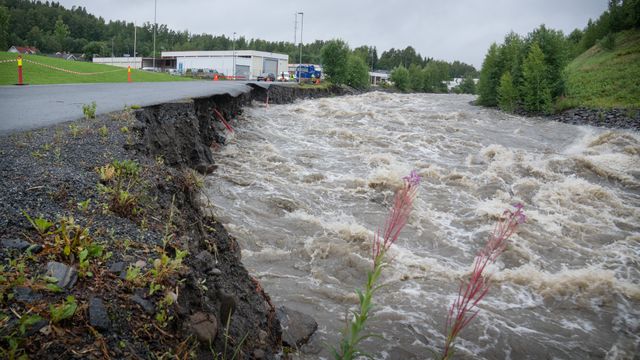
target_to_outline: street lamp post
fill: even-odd
[[[153,71],[157,70],[156,69],[156,36],[157,22],[156,18],[157,12],[157,0],[154,0],[154,23],[153,42]]]
[[[233,79],[236,80],[236,59],[235,46],[235,42],[236,32],[233,32]]]
[[[303,33],[304,17],[304,13],[302,12],[297,13],[301,15],[301,26],[300,45],[300,50],[299,48],[300,53],[298,69],[301,70],[302,62],[302,55],[303,37]],[[301,71],[298,71],[298,83],[300,83],[301,73]]]

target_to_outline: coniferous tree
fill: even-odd
[[[506,71],[502,76],[500,80],[500,85],[498,89],[498,104],[500,109],[507,112],[514,112],[516,108],[519,95],[516,86],[515,86],[510,72]]]
[[[478,100],[479,104],[487,106],[497,106],[497,88],[499,84],[501,74],[499,60],[498,47],[494,42],[490,47],[485,57],[480,74],[480,77],[478,87],[479,98]]]
[[[551,90],[547,81],[547,67],[545,63],[543,52],[537,42],[534,42],[523,65],[523,82],[522,90],[525,110],[537,113],[549,113],[551,106]]]

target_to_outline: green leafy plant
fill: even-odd
[[[87,199],[83,201],[77,203],[78,210],[85,212],[88,210],[91,200],[92,199]]]
[[[182,260],[187,256],[188,252],[176,249],[176,253],[174,258],[171,258],[163,251],[160,257],[154,260],[153,267],[148,273],[151,279],[150,286],[150,295],[153,295],[157,291],[162,289],[162,283],[178,272],[183,268]]]
[[[110,164],[97,168],[102,184],[98,184],[98,190],[102,193],[106,194],[110,197],[108,206],[111,211],[124,217],[136,216],[139,212],[138,203],[139,198],[130,191],[138,185],[141,167],[137,162],[130,160],[115,160]]]
[[[70,295],[66,297],[61,304],[55,305],[50,305],[49,310],[52,323],[58,323],[63,320],[70,318],[74,315],[78,307],[75,297]]]
[[[93,101],[90,105],[85,103],[82,107],[82,109],[85,119],[95,119],[96,115],[96,110],[97,106],[95,101]]]
[[[32,218],[23,210],[22,212],[23,214],[27,219],[30,223],[38,232],[43,237],[49,234],[48,231],[54,224],[54,223],[42,217],[41,216],[34,219]]]
[[[165,327],[169,324],[167,323],[174,318],[170,314],[170,307],[174,304],[176,296],[173,292],[167,292],[163,298],[163,299],[157,302],[155,318],[158,323],[160,327]]]
[[[108,128],[107,129],[106,125],[103,125],[98,131],[99,134],[103,140],[107,138],[109,133]]]
[[[13,331],[9,334],[2,337],[8,345],[8,348],[3,347],[0,343],[0,357],[11,360],[17,359],[18,360],[29,360],[25,350],[22,346],[26,339],[24,336],[26,333],[27,329],[43,319],[37,315],[27,313],[19,317],[17,330]],[[0,324],[5,324],[8,320],[8,316],[0,313]]]
[[[69,127],[70,132],[73,138],[77,138],[80,133],[80,129],[77,125],[73,124],[70,124]]]
[[[95,258],[99,258],[103,256],[104,247],[96,244],[92,244],[87,247],[81,250],[78,255],[79,267],[79,275],[84,276],[92,277],[93,273],[88,270],[90,265],[90,259]]]
[[[76,223],[74,218],[70,216],[59,219],[58,228],[54,233],[54,243],[57,249],[62,248],[62,254],[66,257],[71,257],[72,255],[78,255],[84,249],[92,245],[92,238],[88,227],[84,227]]]
[[[137,266],[131,265],[128,266],[125,276],[125,280],[137,286],[143,285],[144,281],[144,280],[141,273],[141,268]]]

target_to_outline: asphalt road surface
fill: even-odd
[[[125,83],[75,84],[45,85],[15,86],[0,86],[0,134],[43,127],[66,121],[79,119],[83,117],[82,106],[95,101],[97,105],[96,114],[102,114],[123,109],[126,106],[136,105],[145,106],[183,99],[209,96],[228,93],[234,97],[251,89],[246,82],[224,81],[190,81],[185,82]],[[270,85],[266,83],[257,83],[265,88]]]

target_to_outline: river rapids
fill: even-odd
[[[459,95],[393,94],[374,92],[361,95],[299,101],[288,105],[267,106],[258,102],[245,109],[225,147],[218,150],[218,170],[207,178],[203,197],[211,211],[240,242],[244,264],[261,283],[277,305],[285,305],[313,316],[320,327],[298,356],[305,359],[331,358],[330,347],[337,345],[348,312],[359,304],[355,289],[363,287],[371,265],[371,243],[374,231],[383,226],[395,192],[402,184],[402,178],[415,168],[422,179],[413,212],[397,243],[391,248],[389,266],[384,269],[367,330],[379,336],[364,340],[363,349],[377,359],[428,359],[442,350],[447,309],[456,298],[460,281],[469,276],[475,254],[482,248],[501,213],[518,202],[524,204],[527,221],[510,240],[509,246],[491,269],[493,286],[481,303],[478,315],[457,340],[456,359],[637,359],[640,346],[640,133],[564,124],[537,118],[525,118],[471,105],[473,97]]]

